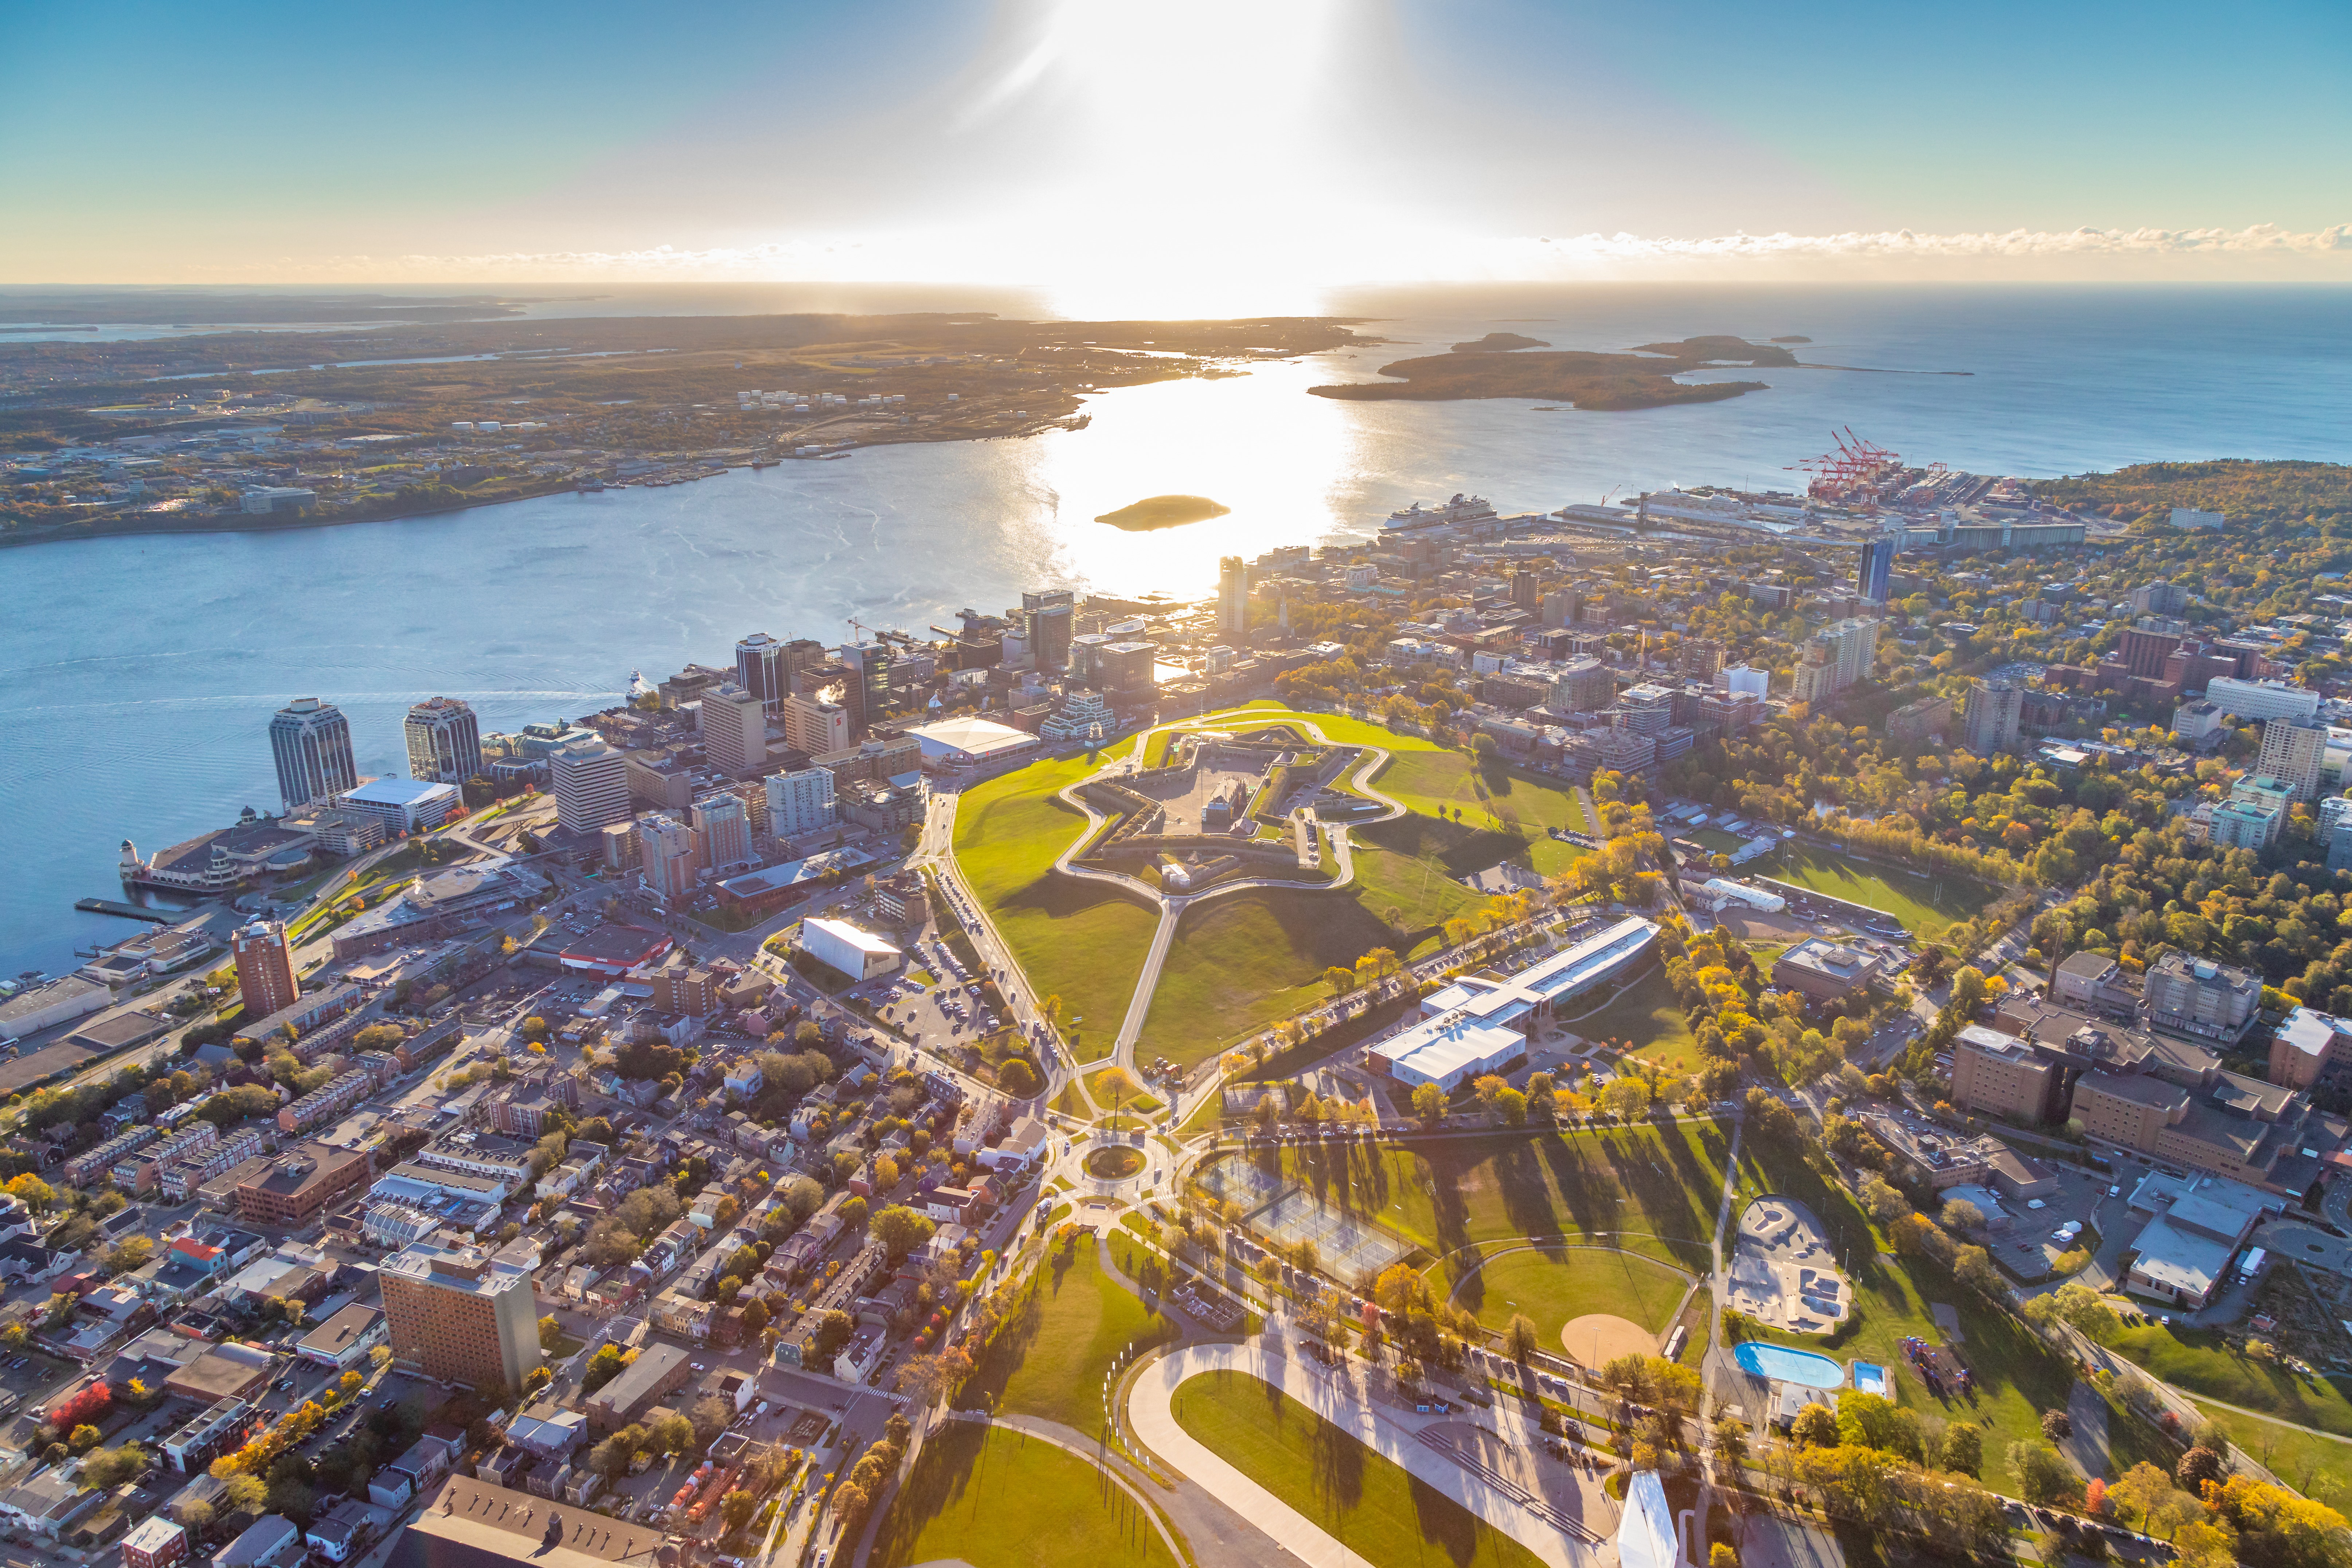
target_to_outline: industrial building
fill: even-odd
[[[904,962],[903,952],[889,942],[840,921],[815,916],[802,922],[798,942],[803,951],[857,982],[896,971]]]
[[[1641,917],[1628,917],[1576,942],[1513,977],[1499,981],[1464,975],[1422,1001],[1422,1020],[1366,1049],[1365,1066],[1407,1085],[1434,1084],[1447,1092],[1477,1077],[1502,1070],[1526,1053],[1527,1037],[1557,1009],[1620,976],[1651,952],[1660,928]]]

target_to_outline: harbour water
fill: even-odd
[[[1204,595],[1218,556],[1371,531],[1391,510],[1474,489],[1507,514],[1679,483],[1797,484],[1784,467],[1824,449],[1843,426],[1919,462],[2042,477],[2152,459],[2233,457],[2352,459],[2352,290],[2338,289],[1611,288],[1426,289],[1335,295],[1328,312],[1368,316],[1387,344],[1216,379],[1166,383],[1094,397],[1090,427],[1022,440],[884,447],[661,489],[551,497],[467,512],[279,533],[121,538],[0,551],[0,716],[12,742],[0,750],[0,973],[70,968],[75,949],[131,933],[131,922],[73,911],[76,898],[116,895],[116,846],[127,836],[146,851],[278,803],[264,731],[269,713],[295,696],[320,695],[344,708],[362,773],[398,772],[405,706],[434,693],[466,698],[489,730],[576,715],[614,701],[634,666],[656,679],[689,659],[719,660],[746,631],[846,639],[850,622],[917,631],[964,606],[994,611],[1039,585]],[[1770,389],[1715,405],[1589,415],[1517,401],[1344,403],[1308,395],[1313,384],[1374,378],[1379,364],[1497,331],[1604,351],[1700,333],[1809,337],[1800,359],[1866,370],[1737,371]],[[1130,535],[1091,520],[1139,499],[1168,491],[1208,495],[1232,512],[1181,530]],[[810,308],[780,290],[772,302],[726,301],[727,310]],[[660,310],[708,310],[692,296],[668,296]]]

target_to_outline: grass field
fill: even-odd
[[[965,794],[955,818],[955,850],[959,865],[1040,995],[1063,997],[1062,1028],[1087,1037],[1115,1034],[1132,995],[1158,919],[1154,910],[1096,884],[1054,874],[1051,864],[1084,830],[1085,817],[1053,798],[1057,791],[1092,771],[1084,757],[1032,763]]]
[[[1433,816],[1455,810],[1473,826],[1501,827],[1517,826],[1534,832],[1557,826],[1589,833],[1592,829],[1573,790],[1507,767],[1481,770],[1470,754],[1420,743],[1419,749],[1399,749],[1408,738],[1391,736],[1385,743],[1394,753],[1389,765],[1372,779],[1374,788],[1419,813]]]
[[[1635,1253],[1589,1248],[1523,1250],[1493,1258],[1454,1285],[1454,1304],[1474,1310],[1483,1325],[1500,1332],[1516,1314],[1524,1313],[1536,1323],[1544,1348],[1557,1351],[1562,1326],[1579,1316],[1607,1312],[1661,1333],[1691,1286],[1689,1278],[1673,1268]],[[1704,1264],[1695,1252],[1692,1267]]]
[[[1102,1384],[1115,1356],[1129,1344],[1150,1345],[1174,1337],[1169,1325],[1099,1268],[1094,1240],[1082,1236],[1068,1254],[1056,1248],[1038,1268],[1027,1296],[980,1357],[978,1367],[958,1397],[957,1405],[1049,1418],[1094,1436],[1103,1432]]]
[[[1801,1336],[1759,1328],[1750,1337],[1816,1351],[1843,1362],[1859,1357],[1888,1368],[1898,1384],[1898,1403],[1927,1416],[1983,1424],[1984,1482],[2014,1496],[2020,1485],[2006,1458],[2011,1443],[2041,1440],[2040,1413],[2065,1406],[2074,1380],[2072,1365],[2053,1352],[2013,1318],[1985,1302],[1931,1263],[1905,1263],[1880,1256],[1886,1244],[1846,1192],[1794,1152],[1753,1134],[1742,1143],[1740,1202],[1767,1191],[1796,1197],[1822,1218],[1853,1289],[1853,1312],[1828,1336]],[[1956,1308],[1963,1337],[1956,1351],[1976,1374],[1976,1397],[1936,1399],[1911,1370],[1898,1342],[1913,1335],[1941,1344],[1947,1339],[1927,1309],[1932,1300]]]
[[[1409,1150],[1362,1145],[1292,1147],[1278,1151],[1282,1173],[1300,1182],[1328,1205],[1377,1220],[1447,1262],[1448,1280],[1476,1266],[1475,1257],[1450,1258],[1470,1244],[1529,1237],[1592,1240],[1691,1268],[1706,1260],[1723,1182],[1729,1134],[1716,1123],[1684,1122],[1666,1128],[1642,1126],[1522,1136],[1454,1138]],[[1270,1170],[1278,1152],[1269,1150],[1244,1156]]]
[[[950,1422],[933,1430],[913,1471],[878,1530],[870,1561],[878,1568],[900,1568],[943,1560],[960,1560],[974,1568],[1177,1568],[1156,1528],[1123,1489],[1109,1485],[1093,1465],[1065,1450],[1016,1431]]]
[[[1190,1379],[1177,1389],[1172,1405],[1179,1425],[1257,1484],[1377,1568],[1536,1568],[1541,1560],[1449,1499],[1265,1383],[1243,1373],[1213,1373]]]
[[[2300,1375],[2275,1363],[2258,1361],[2233,1350],[2221,1337],[2185,1327],[2169,1329],[2154,1324],[2122,1330],[2103,1342],[2131,1361],[2189,1393],[2268,1414],[2287,1421],[2352,1438],[2352,1402],[2335,1381]]]
[[[1714,852],[1728,856],[1737,852],[1745,847],[1747,841],[1736,835],[1713,828],[1700,828],[1687,831],[1681,835]]]
[[[2234,1445],[2289,1485],[2307,1494],[2322,1481],[2335,1485],[2331,1504],[2352,1494],[2352,1445],[2221,1408],[2201,1400],[2191,1400],[2198,1409],[2226,1430]]]
[[[1654,966],[1601,1009],[1582,1017],[1563,1020],[1559,1026],[1587,1040],[1608,1039],[1631,1043],[1626,1053],[1685,1072],[1698,1067],[1701,1056],[1683,1007],[1665,978],[1663,966]]]
[[[1164,963],[1137,1049],[1144,1059],[1162,1055],[1188,1068],[1262,1026],[1329,995],[1321,977],[1328,965],[1350,965],[1368,951],[1395,944],[1395,936],[1357,900],[1331,893],[1257,889],[1213,900],[1185,912]]]
[[[1086,1089],[1104,1109],[1109,1109],[1116,1090],[1120,1109],[1139,1111],[1158,1110],[1161,1102],[1122,1068],[1108,1066],[1086,1075]]]
[[[1932,940],[1955,921],[1974,915],[1991,900],[1990,890],[1954,876],[1931,877],[1822,850],[1790,845],[1743,868],[1747,874],[1774,878],[1892,915],[1915,934]]]

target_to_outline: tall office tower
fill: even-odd
[[[2294,800],[2307,802],[2316,798],[2330,731],[2325,725],[2277,718],[2264,723],[2255,774],[2273,776],[2293,787]]]
[[[701,711],[704,740],[711,765],[722,773],[738,777],[755,774],[767,764],[765,708],[759,694],[730,682],[703,695]]]
[[[436,697],[411,707],[404,725],[412,779],[462,784],[482,772],[478,718],[469,705],[457,699]]]
[[[830,653],[824,645],[814,638],[794,638],[784,646],[783,659],[785,694],[809,694],[803,680],[806,672],[819,668],[830,662]]]
[[[518,1260],[475,1247],[449,1249],[421,1242],[384,1261],[380,1271],[383,1313],[394,1359],[436,1380],[483,1390],[519,1389],[541,1361],[530,1271]]]
[[[697,799],[692,808],[693,829],[700,836],[704,861],[715,871],[745,865],[751,861],[750,816],[744,802],[731,793],[714,793]]]
[[[1723,667],[1724,650],[1719,642],[1705,638],[1685,638],[1680,647],[1680,672],[1687,678],[1712,684]]]
[[[1882,538],[1868,542],[1863,546],[1857,574],[1857,590],[1860,597],[1883,605],[1887,602],[1891,572],[1896,550],[1895,540]]]
[[[1041,671],[1061,670],[1067,665],[1072,638],[1076,632],[1074,596],[1069,590],[1024,592],[1022,607],[1022,625],[1035,668]]]
[[[667,905],[677,905],[691,894],[696,878],[695,836],[687,825],[666,814],[651,814],[638,820],[638,831],[642,847],[641,864],[647,888]]]
[[[1249,579],[1247,563],[1241,556],[1224,556],[1220,558],[1217,625],[1218,635],[1229,641],[1239,641],[1246,638]]]
[[[782,712],[787,745],[814,758],[847,748],[852,742],[849,715],[844,706],[809,694],[800,694],[787,700]]]
[[[1973,681],[1966,700],[1963,717],[1963,744],[1968,751],[1985,757],[2014,750],[2018,741],[2023,689],[2012,681]]]
[[[273,716],[268,730],[282,799],[289,810],[350,791],[358,785],[347,721],[338,709],[313,697],[297,700]]]
[[[891,650],[887,643],[874,641],[843,645],[836,653],[849,673],[843,686],[843,705],[848,716],[851,741],[864,740],[872,724],[887,714],[889,706]],[[1067,647],[1066,607],[1064,649]]]
[[[1654,737],[1671,725],[1674,691],[1672,688],[1646,683],[1629,688],[1619,696],[1617,720],[1614,727]]]
[[[254,1022],[294,1005],[299,991],[284,925],[274,921],[257,920],[236,931],[233,941],[235,963],[246,1021]]]
[[[1511,573],[1508,581],[1511,601],[1515,607],[1539,614],[1542,601],[1542,589],[1537,574],[1529,570]]]
[[[790,689],[790,672],[785,646],[765,633],[753,633],[736,644],[736,684],[761,700],[764,713],[774,715]]]
[[[834,779],[829,770],[812,768],[770,776],[765,782],[772,837],[781,841],[835,825],[837,817]]]
[[[565,830],[584,836],[597,834],[609,824],[628,820],[631,815],[626,754],[599,739],[557,749],[549,757],[551,788],[558,803],[558,824]]]

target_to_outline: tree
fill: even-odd
[[[1530,1362],[1539,1346],[1539,1337],[1535,1322],[1524,1314],[1515,1314],[1509,1321],[1504,1338],[1505,1353],[1523,1368]]]
[[[1710,1544],[1708,1568],[1738,1568],[1738,1557],[1736,1550],[1730,1543],[1718,1541]]]
[[[1022,1100],[1035,1098],[1044,1086],[1036,1071],[1024,1058],[1013,1057],[1002,1064],[997,1070],[997,1086],[1013,1098]]]
[[[106,1266],[110,1274],[117,1276],[133,1271],[144,1266],[153,1255],[153,1241],[149,1237],[134,1235],[123,1238],[110,1250],[106,1258]]]
[[[1946,1229],[1963,1232],[1980,1228],[1985,1223],[1983,1213],[1976,1205],[1964,1198],[1953,1197],[1947,1200],[1940,1212],[1939,1221]]]
[[[2053,1447],[2039,1443],[2019,1442],[2011,1445],[2009,1453],[2010,1465],[2020,1479],[2021,1495],[2030,1503],[2046,1504],[2069,1502],[2082,1494],[2082,1484],[2073,1470]]]
[[[1962,1422],[1947,1426],[1936,1457],[1942,1468],[1972,1476],[1980,1476],[1982,1458],[1982,1428],[1969,1423]]]
[[[21,1201],[36,1215],[46,1213],[57,1201],[56,1192],[51,1186],[36,1174],[26,1171],[6,1182],[5,1191]]]
[[[738,1489],[727,1492],[720,1502],[720,1514],[730,1530],[740,1530],[749,1522],[757,1506],[757,1500],[751,1493]]]
[[[1434,1084],[1424,1083],[1415,1087],[1412,1092],[1411,1100],[1412,1112],[1426,1125],[1433,1126],[1444,1116],[1445,1098],[1442,1090]]]
[[[608,1343],[598,1349],[591,1358],[582,1375],[582,1387],[583,1394],[593,1394],[618,1375],[625,1364],[624,1353],[618,1346]]]
[[[2070,1415],[2063,1410],[2053,1409],[2042,1412],[2040,1417],[2040,1424],[2045,1437],[2054,1444],[2072,1436],[2074,1428]]]
[[[1986,1247],[1965,1245],[1959,1248],[1953,1260],[1953,1272],[1958,1280],[1988,1296],[1997,1296],[2002,1288],[1999,1274],[1992,1264]]]
[[[83,1462],[82,1483],[83,1488],[103,1490],[137,1479],[150,1466],[150,1458],[136,1443],[126,1443],[114,1449],[97,1448],[88,1454]]]
[[[2209,1481],[2221,1482],[2226,1476],[2227,1465],[2223,1453],[2201,1442],[2184,1452],[2175,1470],[2175,1479],[2179,1487],[2193,1496],[2202,1496],[2204,1484]]]
[[[1355,988],[1357,982],[1356,972],[1348,966],[1332,965],[1324,970],[1323,980],[1335,996],[1343,995]]]
[[[743,1328],[746,1334],[756,1336],[765,1330],[770,1321],[770,1311],[762,1300],[755,1299],[743,1306]]]
[[[538,1338],[542,1351],[551,1351],[563,1337],[561,1326],[556,1317],[551,1314],[541,1317],[538,1321]]]
[[[706,1396],[696,1403],[689,1414],[696,1439],[706,1444],[715,1439],[730,1423],[736,1413],[728,1403],[715,1396]]]
[[[1801,1447],[1837,1446],[1840,1440],[1839,1424],[1835,1414],[1826,1405],[1810,1403],[1798,1414],[1790,1427],[1790,1439]]]
[[[226,1478],[223,1497],[233,1513],[257,1513],[267,1500],[267,1484],[258,1478],[248,1474],[237,1473]]]

